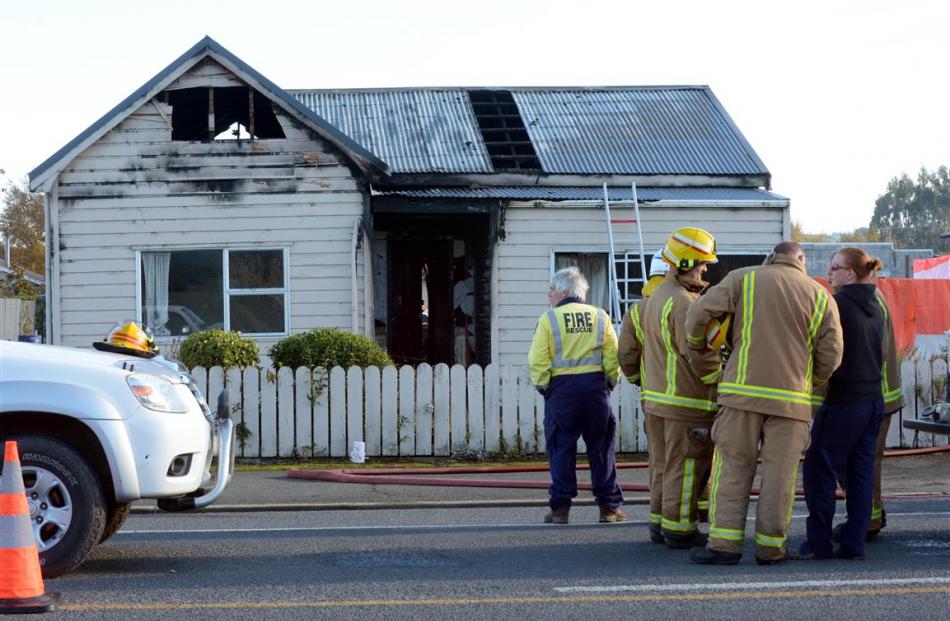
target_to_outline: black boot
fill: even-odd
[[[651,524],[649,528],[650,536],[650,542],[657,544],[664,544],[665,542],[660,525],[656,524]]]
[[[698,564],[719,565],[737,565],[741,559],[741,553],[731,553],[718,551],[705,547],[695,547],[690,551],[689,556],[691,561]]]
[[[674,549],[690,549],[696,547],[701,547],[706,545],[708,539],[707,535],[697,531],[684,535],[671,533],[668,531],[662,531],[662,535],[665,540],[667,547]]]

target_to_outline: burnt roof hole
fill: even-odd
[[[509,91],[493,90],[472,90],[468,92],[475,116],[493,166],[494,170],[541,170],[541,166],[515,102]]]
[[[200,87],[166,92],[167,100],[172,106],[172,141],[196,141],[286,138],[277,119],[271,102],[260,93],[247,87],[206,88]],[[213,127],[210,120],[213,116]]]

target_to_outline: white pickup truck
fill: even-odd
[[[81,565],[94,546],[116,533],[127,517],[132,501],[157,498],[160,509],[177,512],[206,506],[217,500],[233,473],[233,427],[225,394],[219,400],[216,415],[212,413],[184,366],[160,356],[151,359],[74,348],[0,341],[0,440],[13,439],[18,441],[26,493],[44,576],[57,577]],[[214,477],[211,473],[213,461],[217,465]]]

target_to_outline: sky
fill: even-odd
[[[0,4],[0,74],[5,82],[0,103],[0,166],[9,182],[19,180],[207,34],[282,88],[331,88],[425,86],[709,85],[772,174],[772,191],[791,198],[791,215],[809,232],[838,232],[868,225],[876,201],[893,177],[950,164],[950,83],[945,68],[950,55],[950,3],[945,0],[771,2],[735,0],[708,1],[484,0],[307,2],[170,0],[154,3],[102,0],[7,0]]]

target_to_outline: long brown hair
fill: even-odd
[[[877,274],[883,267],[882,263],[879,258],[872,257],[866,253],[863,249],[855,247],[842,247],[836,253],[843,256],[845,260],[847,268],[854,270],[856,277],[859,282],[867,282]]]

